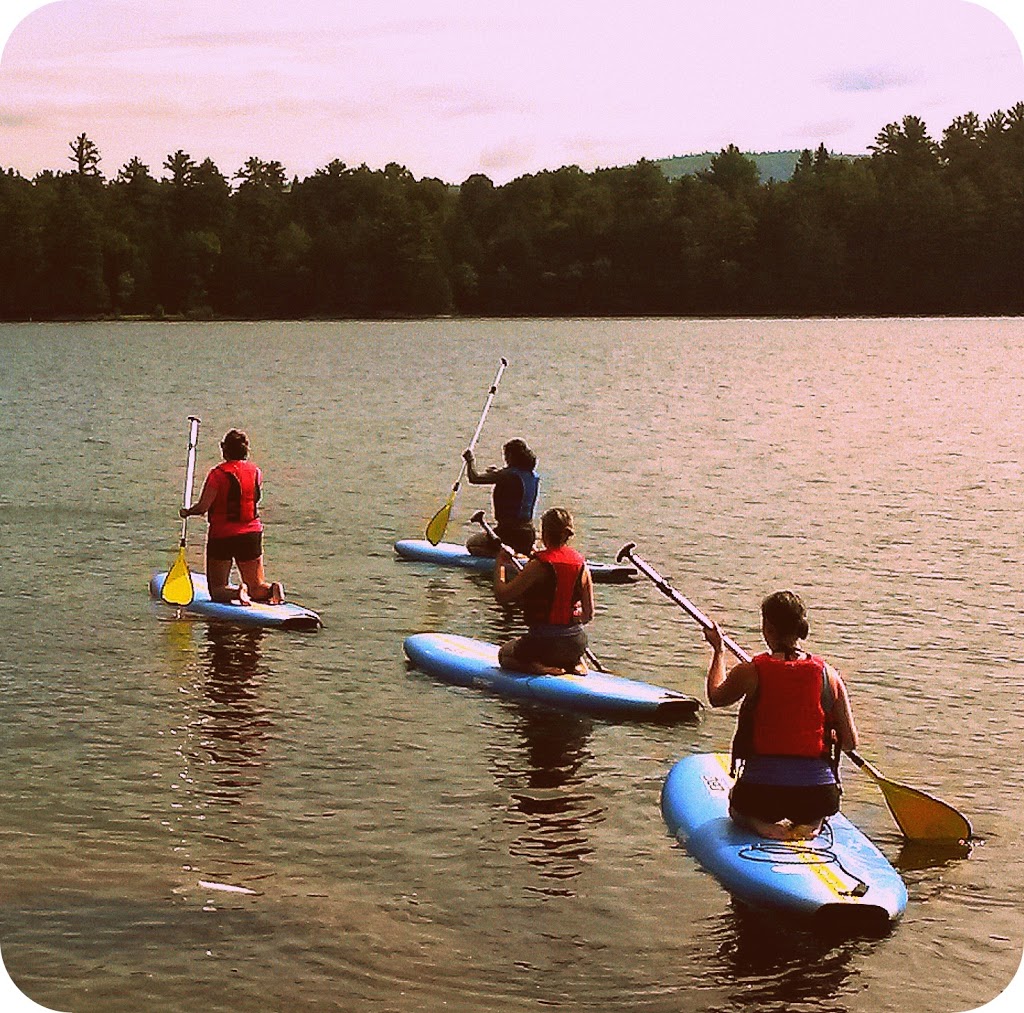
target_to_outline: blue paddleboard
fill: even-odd
[[[737,899],[755,908],[785,910],[837,926],[853,925],[883,929],[900,918],[907,904],[907,890],[900,876],[874,844],[841,813],[829,818],[818,836],[808,841],[784,842],[768,840],[735,824],[728,816],[728,796],[734,780],[729,775],[730,760],[726,754],[698,754],[685,757],[673,766],[663,785],[660,806],[670,832]]]
[[[444,566],[462,568],[484,573],[493,573],[494,561],[492,557],[472,555],[465,546],[453,543],[441,542],[435,546],[425,539],[403,539],[396,542],[394,546],[396,552],[402,559]],[[594,583],[633,583],[637,578],[637,570],[629,565],[600,563],[587,560]]]
[[[664,721],[672,721],[694,717],[702,706],[698,700],[668,689],[592,670],[585,675],[534,675],[502,669],[498,663],[498,646],[459,635],[439,633],[419,633],[406,638],[403,650],[416,668],[448,683],[480,689],[506,697],[533,701],[563,710],[604,716]]]
[[[205,575],[192,573],[194,595],[192,603],[181,608],[183,612],[189,615],[246,627],[276,628],[288,630],[312,631],[319,629],[323,624],[317,613],[291,602],[274,605],[255,602],[248,606],[211,601]],[[150,582],[150,595],[159,600],[167,572],[161,572],[153,575]],[[173,609],[178,606],[166,606]]]

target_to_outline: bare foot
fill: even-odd
[[[267,600],[268,604],[275,605],[285,602],[285,592],[283,584],[277,580],[271,583],[270,591]]]
[[[566,669],[547,665],[537,662],[533,662],[522,665],[521,671],[525,671],[529,674],[555,676],[563,675],[567,674]]]
[[[239,585],[237,596],[240,605],[244,606],[248,606],[252,605],[252,600],[248,592],[247,586],[244,582]]]
[[[788,828],[787,835],[785,839],[791,841],[810,840],[819,835],[822,825],[820,820],[816,823],[810,824],[793,824]]]

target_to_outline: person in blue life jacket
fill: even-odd
[[[841,791],[838,773],[841,752],[857,747],[858,737],[844,681],[828,663],[802,649],[798,643],[809,635],[806,610],[798,594],[779,590],[762,601],[762,633],[769,650],[726,671],[722,633],[716,623],[704,632],[713,652],[707,675],[706,692],[711,707],[724,707],[742,700],[732,750],[733,774],[739,773],[730,797],[730,817],[763,837],[780,840],[805,840],[819,833],[825,819],[839,811]]]
[[[563,508],[551,508],[541,516],[541,536],[543,545],[519,572],[505,550],[499,550],[494,569],[494,594],[499,604],[519,604],[528,628],[528,633],[500,646],[498,659],[501,667],[521,672],[555,675],[588,672],[583,658],[588,642],[585,625],[593,619],[595,610],[593,584],[584,556],[566,544],[574,533],[572,516]]]
[[[522,439],[514,438],[503,445],[504,468],[489,468],[482,473],[477,470],[473,450],[466,450],[463,455],[467,465],[467,479],[472,484],[494,486],[492,499],[495,522],[494,529],[499,538],[518,552],[528,556],[533,551],[536,539],[533,517],[539,491],[539,478],[536,472],[537,457]],[[465,544],[471,554],[481,556],[494,556],[498,548],[484,531],[470,535]]]

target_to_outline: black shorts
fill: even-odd
[[[218,538],[208,537],[206,547],[207,557],[214,560],[223,561],[249,562],[258,559],[262,554],[262,530],[245,534]]]
[[[577,633],[564,636],[548,636],[527,634],[519,638],[512,653],[514,659],[525,664],[535,662],[547,666],[572,670],[577,666],[587,647],[588,642],[586,633],[581,629]]]
[[[803,786],[789,786],[747,783],[741,776],[734,786],[731,796],[731,805],[741,814],[772,823],[787,819],[797,824],[810,824],[839,812],[841,791],[838,784]]]

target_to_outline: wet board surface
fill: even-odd
[[[686,756],[672,767],[663,786],[661,800],[662,813],[670,832],[737,899],[757,908],[781,909],[842,925],[844,921],[887,926],[899,918],[907,904],[907,892],[903,880],[877,847],[841,813],[827,819],[820,834],[809,841],[781,842],[766,839],[737,825],[728,816],[728,795],[734,781],[729,774],[730,759],[726,754],[709,753]]]
[[[461,568],[483,573],[492,573],[495,560],[491,557],[472,555],[464,545],[440,541],[436,546],[425,539],[403,539],[396,542],[394,546],[396,553],[405,560],[428,563],[441,566]],[[595,562],[588,560],[587,564],[594,583],[634,583],[638,578],[638,571],[631,565]]]
[[[404,652],[415,667],[445,682],[479,689],[509,698],[535,701],[561,710],[607,716],[664,721],[693,719],[702,707],[696,698],[644,682],[593,671],[585,675],[533,675],[502,669],[498,664],[498,646],[459,635],[442,633],[417,633],[405,639]]]
[[[211,601],[205,575],[192,573],[194,595],[192,603],[179,609],[187,615],[245,627],[276,628],[288,630],[311,631],[318,629],[323,625],[319,615],[311,610],[289,601],[276,605],[255,602],[248,606]],[[150,596],[159,601],[167,571],[153,574],[150,583]],[[178,611],[179,606],[165,605],[168,610]]]

